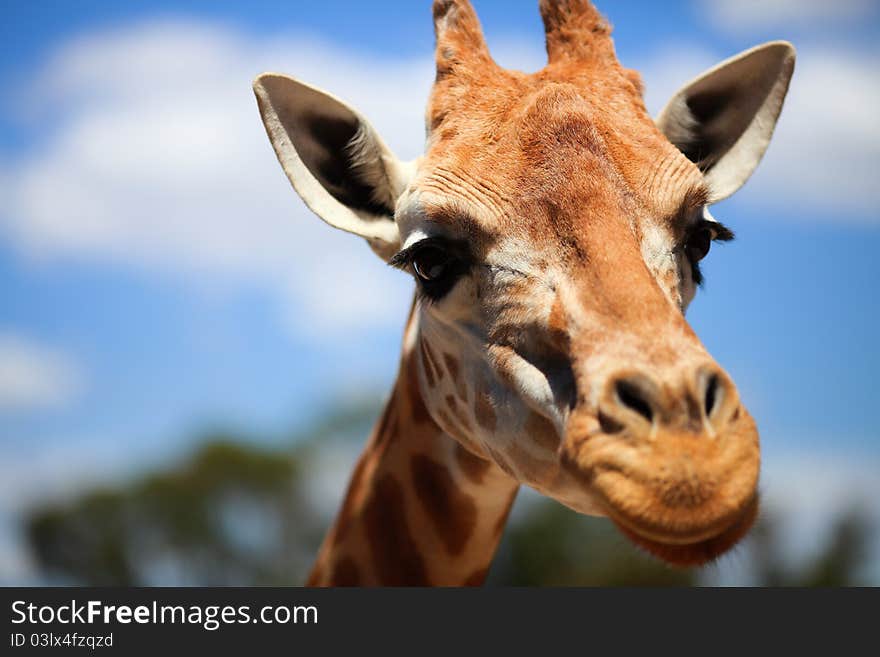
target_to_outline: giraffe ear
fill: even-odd
[[[366,119],[351,107],[328,93],[283,75],[266,73],[257,77],[253,85],[264,126],[281,165],[295,189],[309,208],[330,225],[365,238],[379,255],[387,260],[399,249],[399,233],[394,218],[395,203],[409,182],[414,167],[397,159]]]
[[[657,125],[669,140],[702,169],[713,203],[729,196],[744,184],[757,166],[768,146],[778,119],[794,68],[795,50],[789,42],[777,41],[763,44],[724,61],[687,84],[675,94],[657,118]]]

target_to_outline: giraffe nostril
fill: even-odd
[[[736,420],[739,415],[739,399],[737,391],[731,380],[721,371],[716,368],[701,370],[697,384],[702,386],[702,400],[704,417],[716,430],[720,430],[728,423]]]
[[[707,380],[704,398],[704,407],[706,416],[710,418],[718,400],[719,390],[719,379],[717,375],[713,374]]]
[[[708,364],[695,369],[684,367],[676,370],[661,372],[665,379],[653,378],[641,371],[629,370],[618,372],[606,379],[597,407],[599,428],[606,434],[626,432],[635,437],[655,438],[668,433],[714,436],[725,431],[737,411],[739,400],[736,388],[722,369]]]
[[[615,382],[615,393],[620,404],[634,411],[646,419],[649,423],[653,422],[653,410],[646,398],[646,393],[638,386],[626,379],[622,379]]]

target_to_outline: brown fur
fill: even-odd
[[[391,585],[429,585],[424,559],[415,543],[406,520],[405,511],[405,499],[402,485],[390,474],[386,474],[376,482],[376,490],[374,495],[370,497],[364,510],[365,527],[372,556],[373,565],[382,582]]]
[[[454,481],[447,468],[424,455],[415,455],[411,461],[413,487],[418,498],[450,555],[460,554],[473,533],[476,523],[476,507],[472,498],[464,494],[455,486]]]
[[[461,470],[468,479],[477,484],[481,483],[484,477],[491,466],[490,462],[473,454],[460,443],[456,443],[455,452],[456,456],[456,460]]]
[[[465,580],[463,585],[468,587],[481,586],[484,582],[488,573],[488,566],[475,571],[469,576]]]
[[[496,528],[504,525],[517,485],[490,461],[479,457],[443,433],[427,412],[415,376],[414,358],[409,354],[402,359],[398,382],[357,465],[336,521],[323,544],[307,584],[311,586],[378,585],[457,585],[470,580],[490,562],[500,535]]]
[[[359,586],[361,583],[360,573],[358,568],[352,559],[346,557],[339,560],[335,565],[331,579],[335,586]]]

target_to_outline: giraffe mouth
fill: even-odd
[[[758,485],[760,462],[757,433],[751,420],[744,414],[740,414],[740,423],[729,428],[724,438],[714,439],[675,432],[665,432],[656,439],[641,442],[604,435],[593,436],[587,441],[570,441],[562,452],[563,465],[586,487],[618,529],[641,549],[671,565],[680,566],[698,566],[714,560],[729,550],[745,536],[757,517],[759,504]]]
[[[674,533],[664,535],[653,527],[649,528],[606,506],[606,513],[622,533],[640,548],[671,565],[684,567],[703,565],[716,559],[729,550],[745,536],[757,517],[759,506],[759,500],[756,492],[739,512],[730,517],[722,524],[714,523],[702,531],[695,531],[686,536]]]

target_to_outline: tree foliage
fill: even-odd
[[[92,585],[281,585],[302,583],[329,521],[309,494],[307,474],[318,465],[320,453],[341,436],[363,436],[376,413],[374,405],[348,407],[322,418],[285,448],[261,446],[231,435],[215,435],[199,442],[201,446],[184,461],[121,484],[87,490],[72,499],[47,503],[28,512],[24,528],[35,560],[48,581]],[[548,499],[524,499],[507,530],[489,576],[489,585],[557,586],[604,585],[693,585],[699,582],[699,571],[670,568],[637,550],[605,519],[584,517]],[[772,514],[765,514],[748,541],[749,560],[758,585],[834,586],[857,583],[859,567],[864,563],[870,533],[865,514],[854,510],[840,518],[825,546],[808,563],[790,566],[781,538],[782,523]],[[353,453],[358,443],[350,442]]]
[[[91,490],[68,502],[49,505],[33,511],[27,520],[27,534],[35,556],[48,574],[71,582],[99,585],[147,585],[163,583],[227,585],[242,584],[298,583],[322,523],[303,502],[298,486],[299,464],[293,455],[219,439],[206,442],[187,462],[166,471],[152,473],[121,487]]]

